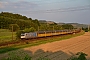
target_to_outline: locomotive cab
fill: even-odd
[[[29,33],[22,33],[21,35],[21,39],[24,39],[35,38],[37,37],[37,33],[35,32],[31,32]]]
[[[22,34],[21,35],[21,39],[25,39],[25,33],[24,33]]]

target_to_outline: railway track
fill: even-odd
[[[68,35],[71,35],[69,34],[65,34],[61,35],[51,36],[45,37],[35,38],[27,39],[23,39],[21,40],[8,42],[0,43],[0,47],[4,46],[2,47],[7,46],[8,46],[11,45],[9,46],[14,45],[19,45],[20,43],[25,44],[29,44],[27,43],[39,40],[43,40],[47,39],[56,38]],[[73,34],[73,33],[72,32],[72,34]]]

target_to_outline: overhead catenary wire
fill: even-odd
[[[76,1],[74,0],[63,0],[61,1],[59,2],[65,2]],[[31,2],[44,2],[42,0],[37,1],[39,0],[34,1],[36,0],[32,0]],[[44,3],[46,1],[46,2],[51,1],[51,2],[48,3],[52,3],[52,1],[52,0],[45,0]],[[59,0],[55,0],[57,1]]]
[[[84,5],[86,6],[82,6],[74,7],[64,8],[52,9],[40,10],[36,9],[36,12],[34,9],[33,11],[28,9],[26,10],[16,10],[19,12],[27,13],[27,12],[32,14],[37,13],[53,13],[62,12],[66,12],[79,11],[86,10],[90,10],[90,5]],[[33,0],[30,2],[38,3],[38,2],[42,3],[43,2],[43,4],[47,4],[53,3],[57,4],[58,3],[62,3],[74,1],[79,1],[77,0],[65,0],[57,1],[57,0],[52,2],[52,0],[45,0],[45,3],[41,0]],[[42,6],[44,5],[40,4],[38,5],[42,5]],[[51,2],[50,3],[50,1],[51,1]],[[25,3],[25,5],[26,5],[26,4]],[[17,4],[17,6],[18,6],[18,5]]]
[[[90,5],[86,5],[84,6],[80,6],[74,7],[64,8],[56,9],[44,10],[40,10],[32,11],[28,11],[28,13],[53,13],[62,12],[66,12],[79,11],[86,10],[90,10]],[[26,11],[22,11],[20,12],[24,12]]]
[[[42,0],[40,1],[31,1],[36,3],[42,3],[42,2],[45,4],[49,4],[50,5],[54,3],[55,4],[61,3],[65,3],[75,1],[79,1],[77,0],[65,0],[52,2],[53,1],[51,0],[51,3],[50,1],[49,3],[50,0],[45,0],[44,3]],[[39,5],[40,5],[41,4],[39,4]]]
[[[34,0],[31,1],[26,1],[26,2],[28,2],[28,3],[34,3],[34,4],[38,4],[39,6],[42,6],[42,4],[48,4],[51,5],[51,4],[58,4],[58,3],[67,3],[67,2],[78,1],[78,0],[62,0],[62,1],[54,1],[53,3],[52,0],[51,1],[50,0],[45,0],[45,1],[39,0],[39,1],[34,1]],[[3,0],[3,1],[1,1],[2,5],[3,3],[9,3],[6,1]],[[17,2],[13,2],[13,4],[17,4],[17,6],[19,6],[19,4],[17,4]],[[27,4],[22,4],[22,5],[27,5]],[[22,1],[22,2],[25,2],[25,1]],[[18,2],[20,3],[21,1]],[[11,2],[9,1],[11,3]],[[12,4],[11,4],[12,5]]]

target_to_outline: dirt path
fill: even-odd
[[[24,50],[31,51],[34,53],[34,55],[38,56],[37,55],[37,54],[40,55],[41,54],[42,55],[46,53],[41,52],[39,52],[35,54],[36,51],[38,51],[40,49],[44,51],[45,52],[47,51],[52,52],[52,53],[48,55],[47,54],[44,56],[46,56],[52,60],[66,60],[69,56],[74,54],[78,52],[83,52],[89,55],[87,56],[90,57],[90,32],[86,32],[84,35],[80,36],[65,40],[53,42],[51,43],[44,44],[37,46],[28,48],[24,48]],[[33,60],[34,60],[34,59],[33,58]]]
[[[80,36],[71,38],[66,40],[58,41],[50,43],[40,45],[32,47],[24,48],[18,51],[22,52],[20,51],[23,50],[23,52],[25,52],[29,54],[32,58],[32,60],[35,60],[40,57],[45,57],[50,59],[51,60],[67,60],[67,58],[68,58],[72,55],[78,52],[83,52],[89,55],[86,57],[89,58],[90,58],[90,32],[86,32],[85,34]],[[7,54],[6,52],[5,54],[1,56],[0,54],[0,58],[1,57],[3,56],[4,58]],[[15,52],[16,54],[20,54],[19,52]],[[87,59],[89,60],[90,60],[90,59]]]

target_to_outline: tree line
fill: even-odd
[[[59,25],[57,23],[51,24],[44,23],[40,23],[38,19],[34,19],[34,21],[32,18],[28,18],[25,16],[23,16],[19,14],[15,14],[7,12],[1,12],[0,15],[0,29],[10,29],[11,31],[13,25],[14,30],[13,28],[13,31],[21,30],[23,30],[27,31],[31,29],[29,28],[34,29],[31,31],[41,31],[52,30],[56,30],[69,29],[73,29],[74,27],[73,26],[69,24]]]
[[[15,14],[7,12],[1,12],[0,15],[0,28],[5,29],[7,29],[12,25],[16,26],[14,25],[18,26],[19,29],[22,30],[26,28],[28,28],[33,27],[37,29],[36,27],[39,26],[39,23],[37,19],[33,20],[31,19],[33,18],[28,18],[25,16],[23,16],[19,14]]]

